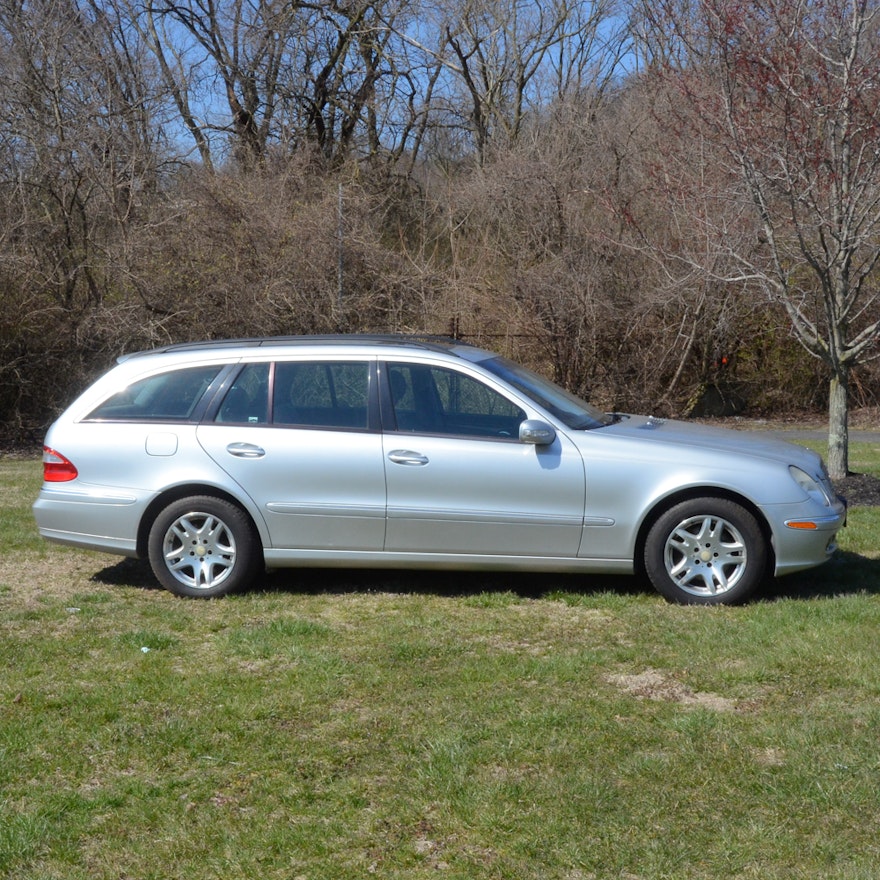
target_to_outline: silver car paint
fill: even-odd
[[[560,434],[551,446],[524,445],[516,441],[421,436],[403,438],[393,434],[385,436],[388,512],[386,551],[411,553],[444,551],[455,554],[478,553],[518,556],[577,557],[581,538],[584,509],[584,465],[574,444]],[[409,449],[423,458],[424,464],[416,467],[393,463],[393,451],[401,447],[404,438]]]
[[[581,556],[595,555],[591,547],[602,546],[602,555],[631,558],[637,535],[647,516],[664,499],[690,489],[705,495],[718,490],[748,500],[764,515],[773,535],[777,574],[814,564],[817,553],[823,558],[829,535],[840,527],[842,510],[838,507],[824,530],[796,535],[782,525],[783,520],[827,516],[829,512],[806,497],[788,474],[789,463],[800,467],[818,480],[822,479],[822,460],[809,450],[777,441],[767,441],[742,432],[727,431],[674,422],[652,423],[648,419],[633,417],[624,422],[578,435],[577,440],[587,471],[587,519],[597,517],[615,521],[613,527],[601,528],[586,526]]]
[[[322,549],[382,550],[385,536],[385,479],[380,435],[372,433],[211,424],[203,424],[197,429],[199,444],[237,485],[236,497],[246,493],[266,520],[270,546]],[[253,455],[241,454],[241,449],[252,449]]]
[[[186,487],[198,492],[213,489],[234,497],[254,519],[269,567],[291,564],[528,568],[539,570],[631,571],[637,538],[657,505],[685,491],[731,493],[763,515],[772,536],[777,574],[812,566],[827,558],[830,538],[844,520],[842,504],[824,508],[805,495],[787,471],[794,464],[824,482],[820,457],[802,448],[734,432],[634,417],[590,431],[572,431],[514,389],[479,369],[479,356],[470,351],[466,360],[439,352],[417,352],[373,343],[361,349],[316,345],[308,351],[241,347],[229,352],[176,352],[126,360],[86,391],[51,427],[45,444],[74,460],[81,476],[71,483],[45,483],[34,508],[41,534],[52,540],[131,556],[138,552],[137,537],[145,511],[164,494]],[[88,423],[82,420],[100,400],[135,379],[181,365],[289,358],[363,357],[436,364],[469,373],[517,402],[532,417],[554,426],[558,437],[548,448],[506,439],[468,439],[420,435],[195,424]],[[815,518],[822,527],[809,532],[785,528],[785,520]],[[265,454],[242,458],[228,453],[235,444],[251,444]]]

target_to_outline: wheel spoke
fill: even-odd
[[[747,560],[746,546],[743,537],[733,525],[722,517],[711,515],[699,515],[684,520],[671,531],[666,541],[664,560],[667,574],[681,589],[693,595],[713,596],[727,592],[735,586],[746,570]]]
[[[210,514],[193,511],[178,517],[167,529],[163,544],[163,552],[166,568],[178,582],[188,587],[199,589],[210,589],[222,583],[234,570],[236,559],[236,545],[231,530],[219,517]]]

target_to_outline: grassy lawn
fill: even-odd
[[[698,609],[671,606],[633,579],[420,573],[288,572],[266,577],[262,590],[216,602],[183,601],[155,588],[148,570],[139,563],[42,544],[29,511],[39,485],[38,462],[1,460],[0,473],[0,877],[18,880],[135,880],[179,878],[314,880],[435,877],[584,880],[597,878],[875,878],[878,870],[880,690],[880,509],[853,508],[838,557],[823,568],[772,583],[762,599],[740,608]],[[878,449],[854,445],[853,465],[880,474]]]

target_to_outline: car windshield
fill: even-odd
[[[496,357],[482,362],[482,366],[512,386],[528,395],[532,400],[572,429],[591,429],[605,426],[613,423],[613,417],[601,411],[547,379],[503,357]]]

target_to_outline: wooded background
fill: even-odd
[[[878,405],[880,378],[876,366],[880,180],[878,21],[876,3],[864,2],[566,0],[320,0],[312,2],[269,0],[0,0],[0,417],[5,443],[38,439],[47,422],[120,353],[183,340],[278,334],[397,331],[453,335],[523,360],[604,408],[675,416],[741,411],[776,414],[828,406],[830,380],[844,368],[845,394],[856,406]]]

